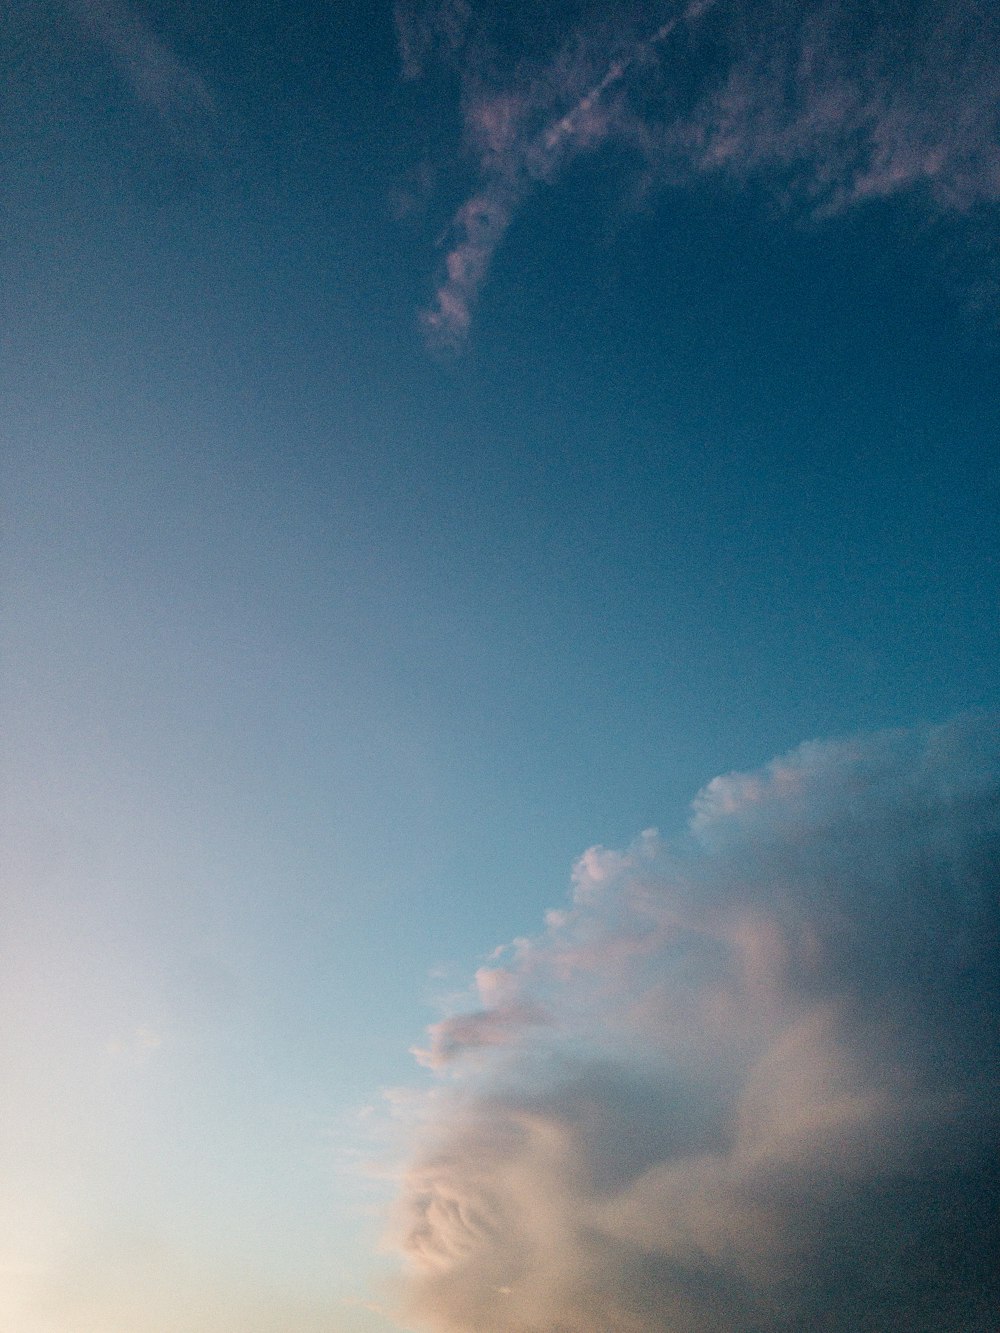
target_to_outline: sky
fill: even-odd
[[[986,0],[612,2],[267,4],[160,0],[22,0],[2,12],[0,388],[2,810],[0,1324],[3,1333],[626,1333],[988,1333],[996,1303],[1000,850],[1000,396],[1000,17]]]

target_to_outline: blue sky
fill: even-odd
[[[427,1161],[415,1120],[436,1123],[434,1080],[409,1054],[452,1011],[527,1012],[592,1012],[593,996],[509,998],[506,981],[468,989],[496,946],[538,933],[587,847],[628,848],[644,828],[682,832],[693,796],[717,774],[754,771],[803,742],[981,718],[961,754],[995,732],[997,619],[998,79],[989,50],[997,19],[975,2],[856,13],[850,6],[521,7],[504,17],[482,5],[214,6],[35,0],[5,15],[2,356],[5,805],[9,876],[3,991],[12,1128],[5,1152],[11,1332],[190,1330],[460,1328],[477,1267],[431,1297],[385,1294],[385,1232],[400,1160]],[[838,778],[805,787],[849,838]],[[992,760],[953,759],[952,788],[977,793]],[[899,776],[917,764],[906,745],[884,762]],[[470,1079],[514,1080],[523,1075],[477,1065]],[[549,1328],[562,1316],[525,1307],[521,1319]],[[887,778],[874,808],[894,824]]]

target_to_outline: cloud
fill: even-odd
[[[497,88],[466,67],[464,116],[467,145],[478,162],[481,185],[454,214],[451,241],[445,260],[445,274],[422,321],[433,342],[440,346],[459,347],[470,329],[473,307],[494,255],[522,202],[539,182],[552,180],[568,160],[603,143],[617,122],[611,98],[633,70],[648,61],[682,21],[691,21],[710,0],[696,1],[640,39],[616,40],[611,60],[600,60],[583,42],[561,52],[551,65],[516,77],[511,86]],[[410,78],[421,72],[429,51],[435,49],[434,35],[444,28],[449,34],[443,49],[449,59],[462,61],[472,13],[463,5],[461,27],[447,22],[454,4],[426,10],[418,21],[404,6],[397,6],[397,21],[404,71]]]
[[[473,1050],[501,1047],[515,1043],[527,1027],[547,1024],[548,1016],[543,1006],[521,1000],[518,994],[519,977],[504,968],[480,968],[476,974],[476,987],[482,1007],[470,1013],[458,1013],[428,1028],[430,1042],[427,1048],[414,1048],[413,1053],[421,1065],[439,1071],[459,1057],[466,1056]]]
[[[138,100],[153,109],[167,123],[175,127],[204,120],[214,114],[214,103],[208,86],[203,77],[183,62],[170,47],[125,0],[69,0],[86,30],[107,48]]]
[[[906,1329],[913,1333],[987,1333],[1000,1296],[994,1261],[1000,1238],[1000,1173],[995,1154],[1000,1114],[1000,718],[983,716],[933,728],[806,745],[756,773],[717,777],[696,799],[686,833],[670,840],[649,831],[623,853],[593,848],[577,864],[570,904],[548,916],[545,932],[503,949],[477,985],[477,1012],[447,1029],[447,1081],[427,1093],[393,1234],[407,1269],[401,1316],[421,1328],[466,1333],[779,1333]],[[498,1013],[503,1042],[483,1043],[484,1014]]]
[[[494,255],[521,207],[540,185],[553,182],[571,160],[613,143],[628,154],[648,185],[720,172],[735,180],[762,179],[778,198],[820,218],[865,202],[905,193],[920,196],[932,209],[965,211],[1000,198],[1000,74],[991,53],[1000,39],[1000,16],[986,0],[956,0],[899,7],[885,0],[861,7],[850,0],[790,6],[782,0],[698,0],[684,7],[639,3],[599,17],[581,5],[548,58],[530,58],[511,40],[502,41],[492,13],[459,0],[421,6],[399,2],[396,12],[403,71],[412,80],[441,64],[458,75],[465,148],[476,181],[451,219],[441,280],[423,320],[433,343],[461,347]],[[524,42],[541,41],[549,28],[526,6]]]
[[[468,0],[440,0],[422,7],[398,0],[394,7],[394,17],[404,78],[413,79],[421,77],[430,58],[442,49],[453,55],[462,48],[472,17],[472,10]]]

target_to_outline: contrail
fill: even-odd
[[[445,258],[446,278],[437,289],[433,306],[423,315],[423,322],[434,342],[454,349],[462,344],[471,323],[471,313],[490,264],[518,208],[538,179],[550,176],[562,156],[594,147],[608,135],[608,126],[600,123],[596,110],[610,89],[621,83],[634,66],[665,42],[681,24],[692,22],[709,9],[715,0],[698,0],[665,22],[645,39],[636,43],[628,54],[613,61],[602,76],[567,112],[534,136],[509,143],[488,173],[486,181],[451,220],[457,239]]]
[[[593,108],[607,90],[621,81],[629,70],[642,56],[667,40],[682,22],[689,22],[698,17],[714,4],[715,0],[701,0],[691,5],[682,13],[665,22],[645,40],[637,44],[630,55],[626,58],[613,62],[598,83],[582,97],[573,109],[567,113],[545,133],[545,147],[550,150],[557,148],[564,139],[572,134],[575,124]]]

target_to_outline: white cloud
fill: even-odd
[[[1000,1008],[1000,727],[995,717],[803,747],[759,772],[715,779],[697,798],[687,834],[670,842],[648,833],[622,854],[594,848],[577,864],[573,899],[535,940],[516,942],[479,983],[481,1011],[448,1027],[448,1064],[459,1080],[433,1092],[420,1125],[397,1219],[396,1242],[408,1266],[404,1311],[421,1327],[482,1333],[683,1333],[908,1330],[918,1333],[986,1333],[998,1293],[991,1260],[998,1242],[996,1142],[1000,1109],[996,1052]],[[482,1041],[488,1014],[496,1014],[503,1042]]]

